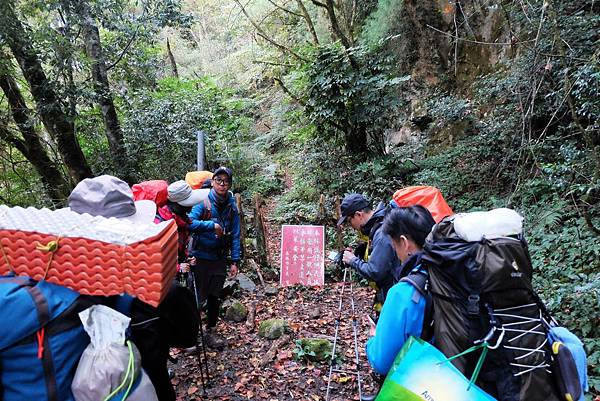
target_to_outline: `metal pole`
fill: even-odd
[[[203,390],[203,395],[206,396],[206,389],[207,383],[210,379],[208,369],[208,361],[206,351],[206,346],[202,324],[202,317],[201,308],[202,306],[199,301],[199,297],[194,272],[190,269],[189,274],[191,275],[192,283],[193,288],[199,315],[200,324],[199,326],[201,341],[201,345],[196,344],[196,349],[197,359],[199,364],[201,381],[202,386]],[[204,359],[201,358],[203,353]],[[206,379],[204,374],[204,373],[206,373]]]
[[[197,138],[197,170],[205,170],[205,149],[204,132],[202,131],[198,131],[196,132]]]
[[[359,396],[359,400],[362,400],[362,390],[360,370],[359,352],[358,343],[358,323],[356,315],[355,307],[355,303],[353,293],[353,277],[351,269],[349,274],[350,278],[350,286],[352,317],[352,323],[354,340],[355,358],[356,367],[357,381]]]
[[[351,306],[352,322],[356,370],[355,372],[348,372],[356,375],[357,379],[357,383],[359,400],[362,399],[362,380],[360,372],[359,347],[358,346],[358,320],[356,316],[356,309],[353,291],[353,277],[351,269],[340,260],[340,265],[344,264],[344,271],[338,307],[338,314],[335,323],[335,331],[331,357],[327,382],[325,401],[329,401],[331,390],[331,378],[333,372],[339,372],[341,371],[333,366],[336,365],[335,356],[338,343],[340,321],[341,319],[343,301],[347,286],[349,288],[349,295]]]

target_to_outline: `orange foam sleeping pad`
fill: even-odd
[[[155,236],[127,245],[122,245],[79,237],[61,237],[46,275],[47,281],[68,287],[82,294],[107,296],[127,293],[153,306],[157,306],[167,294],[177,270],[177,226],[173,220],[168,227]],[[52,253],[37,249],[38,245],[45,245],[57,239],[56,235],[14,230],[0,230],[0,240],[10,264],[18,275],[27,275],[39,281],[43,278]],[[10,270],[4,257],[0,256],[0,275],[8,274]]]

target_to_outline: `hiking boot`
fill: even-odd
[[[361,401],[374,401],[377,397],[378,393],[375,393],[371,394],[362,394]]]
[[[215,329],[213,328],[207,328],[204,334],[205,334],[205,342],[207,346],[207,347],[218,350],[222,350],[225,346],[225,341],[221,336],[217,334]]]

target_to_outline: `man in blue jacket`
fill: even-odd
[[[191,220],[190,229],[192,236],[192,249],[190,255],[195,258],[196,264],[192,267],[201,302],[207,301],[207,343],[210,347],[219,349],[225,346],[223,339],[216,335],[216,326],[219,313],[221,294],[226,277],[228,267],[230,267],[230,277],[236,277],[238,270],[237,265],[241,259],[240,244],[240,218],[235,199],[229,190],[232,184],[232,171],[225,167],[219,167],[213,172],[212,187],[207,200],[202,203],[195,205],[189,215]]]
[[[337,225],[348,224],[368,240],[366,249],[358,256],[348,250],[344,251],[343,261],[358,271],[361,276],[376,283],[377,287],[375,310],[379,312],[389,290],[395,282],[394,275],[399,268],[400,264],[389,237],[380,230],[386,209],[382,202],[374,212],[365,197],[361,194],[353,193],[346,196],[341,203],[341,217]]]

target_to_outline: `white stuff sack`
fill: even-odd
[[[154,387],[145,373],[141,368],[141,360],[139,352],[133,343],[125,341],[125,332],[129,324],[130,319],[124,315],[108,307],[101,305],[95,305],[79,313],[80,318],[91,341],[82,354],[71,387],[75,401],[119,401],[123,400],[134,401],[158,401]]]
[[[458,236],[467,242],[478,241],[484,238],[491,239],[521,234],[523,230],[523,217],[513,210],[506,208],[500,208],[484,212],[474,212],[457,214],[454,218],[454,229]]]

